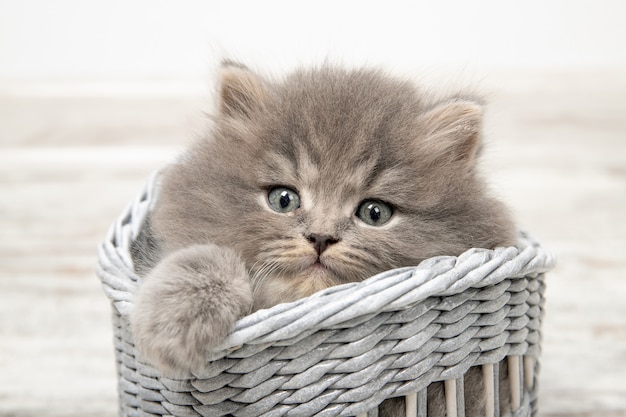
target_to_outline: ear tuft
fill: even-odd
[[[482,128],[483,110],[480,104],[468,101],[455,101],[440,105],[427,112],[423,117],[429,142],[440,157],[446,157],[454,161],[463,162],[469,165],[473,165],[479,147]]]
[[[220,78],[219,101],[220,114],[233,117],[242,116],[249,116],[251,112],[263,108],[267,95],[267,91],[264,82],[261,78],[246,67],[240,64],[230,61],[225,61],[222,65]]]

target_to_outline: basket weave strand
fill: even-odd
[[[292,303],[279,305],[242,318],[222,345],[208,353],[208,367],[177,379],[165,378],[139,357],[134,347],[129,318],[141,280],[133,271],[130,247],[154,201],[156,177],[152,177],[145,188],[114,223],[99,250],[98,274],[112,303],[116,353],[118,364],[121,415],[233,416],[352,416],[372,410],[385,399],[419,392],[435,381],[460,378],[472,366],[498,362],[511,355],[538,358],[540,350],[540,325],[543,312],[544,273],[554,266],[554,258],[529,237],[521,233],[518,246],[492,250],[472,249],[457,257],[435,257],[422,262],[419,266],[388,271],[361,282],[333,287]],[[517,414],[529,415],[535,404],[536,392],[529,389]]]

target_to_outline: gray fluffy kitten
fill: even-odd
[[[136,346],[148,360],[167,373],[192,369],[205,364],[205,350],[222,342],[236,320],[253,311],[304,297],[329,286],[361,280],[390,268],[414,265],[435,255],[457,255],[472,247],[492,248],[515,243],[514,225],[503,204],[488,195],[475,167],[480,141],[483,110],[479,101],[463,95],[437,99],[421,94],[414,85],[373,70],[344,70],[328,66],[296,72],[278,82],[265,79],[238,64],[227,63],[222,68],[218,110],[210,132],[164,173],[158,201],[151,217],[148,233],[158,248],[149,255],[160,258],[145,276],[132,318]],[[382,414],[401,415],[389,401]],[[434,386],[431,397],[442,396],[440,387]],[[466,397],[471,399],[472,387],[466,387]]]

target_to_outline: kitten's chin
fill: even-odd
[[[301,298],[307,297],[317,292],[339,284],[344,283],[334,272],[323,265],[319,264],[315,264],[308,268],[291,276],[274,276],[261,282],[258,287],[254,289],[254,310],[271,307],[278,304],[295,301]]]

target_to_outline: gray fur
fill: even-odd
[[[240,317],[250,312],[252,296],[245,267],[238,255],[229,249],[210,244],[189,246],[174,252],[163,259],[143,283],[136,304],[136,310],[133,316],[133,332],[135,343],[155,365],[171,374],[203,366],[205,362],[205,350],[207,346],[214,346],[226,337],[233,323]]]
[[[166,369],[186,369],[201,365],[204,348],[217,345],[238,318],[250,311],[292,301],[332,285],[357,281],[388,269],[412,265],[435,255],[457,255],[472,247],[491,248],[515,243],[514,225],[505,206],[489,195],[475,165],[481,142],[482,107],[479,101],[466,96],[430,97],[418,91],[413,84],[371,69],[350,71],[327,66],[295,72],[281,81],[268,81],[240,65],[227,64],[223,67],[218,110],[211,129],[174,165],[165,172],[160,194],[151,222],[152,239],[158,243],[159,255],[167,255],[145,278],[133,318],[137,347],[155,364]],[[394,206],[393,220],[381,227],[368,226],[355,216],[358,205],[366,199],[382,200]],[[287,215],[275,212],[266,204],[269,188],[280,185],[299,192],[303,206]],[[329,236],[333,242],[320,256],[309,240],[310,235]],[[316,259],[325,267],[315,268]]]

